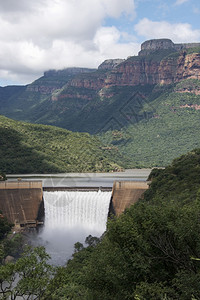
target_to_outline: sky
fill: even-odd
[[[42,76],[44,71],[51,69],[61,69],[69,67],[86,67],[97,68],[105,59],[118,58],[126,58],[137,54],[143,41],[156,38],[169,38],[175,43],[200,42],[200,0],[194,0],[72,0],[0,0],[0,86],[19,84],[28,84]]]

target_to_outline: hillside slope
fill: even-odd
[[[109,154],[106,153],[98,139],[89,135],[88,133],[74,133],[67,130],[45,125],[35,125],[27,123],[15,121],[2,116],[0,116],[0,170],[5,173],[9,174],[24,173],[47,173],[70,172],[97,172],[106,171],[106,172],[118,170],[119,166],[113,162],[109,157],[114,155],[113,150],[109,151]]]
[[[200,80],[189,79],[181,82],[175,85],[168,86],[168,90],[163,91],[161,95],[149,103],[145,103],[142,110],[136,115],[139,122],[135,123],[135,114],[129,110],[126,116],[129,117],[129,125],[119,130],[111,130],[104,134],[99,135],[105,144],[115,146],[126,160],[125,167],[145,167],[166,166],[171,160],[180,155],[195,148],[200,147],[200,141],[199,137],[200,129]],[[154,91],[161,88],[157,86]]]

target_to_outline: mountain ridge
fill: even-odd
[[[52,70],[45,72],[43,77],[39,78],[31,84],[21,88],[12,93],[12,87],[0,88],[0,113],[14,119],[35,123],[58,126],[76,132],[87,132],[94,135],[98,135],[104,144],[105,149],[115,148],[120,157],[119,164],[125,167],[146,167],[163,166],[169,163],[175,157],[200,146],[199,135],[200,80],[200,43],[184,44],[178,44],[177,49],[172,41],[162,39],[146,41],[141,47],[143,51],[149,51],[144,55],[132,56],[124,60],[107,60],[100,65],[98,69],[71,68],[63,70]]]
[[[119,105],[117,103],[119,96],[126,102],[135,92],[140,85],[140,92],[147,86],[147,92],[149,95],[148,86],[152,86],[173,84],[184,79],[200,79],[200,43],[184,44],[175,44],[171,41],[167,39],[145,41],[142,45],[139,55],[130,57],[125,60],[117,59],[111,60],[107,60],[100,65],[98,69],[76,68],[69,68],[62,70],[52,70],[46,71],[42,77],[21,89],[21,92],[15,93],[5,101],[2,100],[2,95],[5,88],[0,88],[0,113],[13,119],[36,123],[59,126],[74,131],[84,131],[92,133],[99,132],[103,125],[99,124],[95,125],[95,118],[94,114],[100,115],[100,117],[105,123],[109,121],[109,114],[107,115],[106,110],[111,114],[115,114]],[[148,55],[141,55],[141,51],[148,51]],[[79,118],[81,126],[76,123]]]

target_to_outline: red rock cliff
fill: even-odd
[[[150,84],[169,84],[180,81],[184,79],[200,79],[200,43],[184,44],[174,44],[171,40],[165,39],[161,39],[157,40],[152,40],[144,42],[141,46],[141,50],[138,56],[129,57],[127,60],[107,60],[99,66],[99,70],[83,71],[76,75],[65,85],[64,90],[67,97],[77,97],[90,100],[94,96],[87,94],[85,89],[89,90],[96,94],[100,91],[99,96],[102,93],[106,94],[105,89],[114,86],[132,86]],[[84,88],[78,90],[75,88]],[[192,48],[194,50],[187,50]]]
[[[158,60],[150,59],[147,57],[134,57],[130,58],[116,66],[110,71],[103,74],[101,73],[97,77],[97,72],[93,78],[91,73],[88,79],[87,76],[84,78],[75,78],[67,84],[68,86],[79,87],[96,90],[98,91],[104,87],[117,86],[123,86],[127,85],[130,86],[150,84],[169,84],[174,82],[178,82],[184,79],[194,78],[195,79],[200,79],[200,53],[185,54],[187,53],[183,51],[178,55],[173,55],[165,58],[160,61]]]

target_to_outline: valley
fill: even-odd
[[[59,130],[51,126],[51,131],[62,133],[66,138],[69,133],[66,129],[75,132],[69,134],[90,139],[88,134],[92,135],[91,140],[99,150],[93,152],[94,158],[101,155],[110,161],[107,166],[103,163],[92,163],[91,170],[96,171],[117,170],[125,168],[141,168],[164,167],[174,158],[191,150],[200,147],[199,133],[200,127],[200,59],[200,43],[174,44],[170,39],[159,39],[144,42],[141,46],[141,50],[137,56],[132,56],[125,59],[110,59],[103,62],[97,69],[79,68],[69,68],[61,70],[51,70],[44,72],[44,76],[26,86],[8,86],[0,89],[0,113],[10,118],[35,124],[51,125],[63,128]],[[36,170],[47,172],[90,171],[86,165],[78,167],[74,165],[75,157],[63,153],[65,146],[49,146],[48,152],[54,151],[65,160],[65,167],[61,167],[60,163],[55,158],[51,167],[44,166]],[[72,137],[69,149],[80,147]],[[35,128],[33,141],[37,140],[36,127],[27,124],[31,129]],[[40,133],[46,129],[40,125],[35,125]],[[35,156],[40,156],[40,149],[36,148]],[[15,171],[23,174],[23,168]],[[38,159],[46,160],[45,156]],[[1,124],[8,122],[7,118]],[[44,145],[50,143],[44,140]],[[72,169],[69,164],[74,164]],[[14,171],[9,168],[9,173]],[[9,121],[11,125],[15,121]],[[38,172],[32,168],[32,172]],[[34,141],[32,147],[36,146]],[[83,132],[79,136],[78,132]]]

